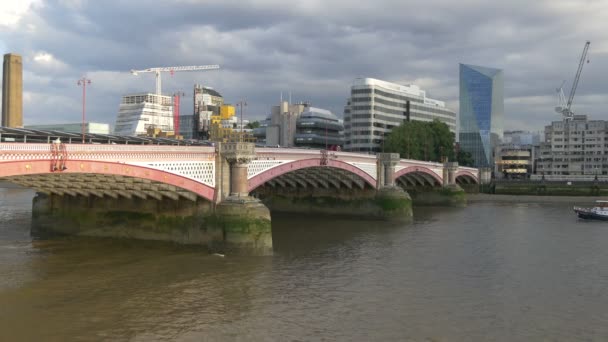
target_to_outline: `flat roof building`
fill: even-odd
[[[149,93],[144,93],[140,94],[123,95],[120,105],[114,129],[114,134],[131,136],[146,135],[148,128],[157,128],[164,132],[169,132],[174,130],[173,117],[173,104],[171,96],[166,96]]]
[[[430,122],[436,119],[447,124],[451,132],[456,132],[456,115],[454,111],[446,107],[444,102],[426,97],[426,92],[415,85],[402,85],[371,78],[359,78],[354,81],[351,87],[350,95],[344,110],[345,145],[344,149],[350,151],[380,152],[383,141],[393,128],[399,126],[405,121],[413,120]]]

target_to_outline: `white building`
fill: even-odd
[[[345,141],[345,150],[356,151],[380,152],[385,135],[389,134],[393,128],[408,120],[426,121],[430,122],[436,119],[447,124],[452,132],[456,133],[456,116],[455,112],[447,108],[444,102],[432,99],[426,97],[426,92],[415,85],[401,85],[371,78],[359,78],[354,81],[351,90],[351,94],[344,111]]]
[[[42,130],[48,130],[65,132],[72,133],[82,133],[82,123],[67,123],[65,124],[56,124],[34,125],[29,125],[24,127],[25,129]],[[110,125],[106,123],[85,122],[84,132],[94,134],[110,134]]]
[[[145,135],[149,127],[159,128],[165,132],[173,131],[173,114],[172,97],[147,93],[135,94],[123,96],[120,104],[115,127],[114,128],[114,134],[119,135],[126,135],[130,136]]]

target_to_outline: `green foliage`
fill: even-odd
[[[450,160],[455,160],[454,149],[454,135],[446,124],[437,120],[430,122],[413,121],[405,122],[398,127],[395,127],[385,141],[384,152],[399,153],[402,158],[442,162],[442,157],[446,157]]]
[[[260,127],[260,125],[259,121],[255,121],[253,122],[249,122],[246,126],[246,128],[250,129],[254,129]]]
[[[457,156],[456,156],[457,161],[460,166],[473,166],[473,162],[474,162],[471,154],[470,153],[465,151],[459,150]]]

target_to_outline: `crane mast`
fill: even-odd
[[[161,72],[169,72],[172,74],[178,71],[196,71],[213,70],[221,68],[219,65],[204,65],[202,66],[185,66],[165,67],[161,67],[151,68],[140,70],[131,70],[132,75],[137,75],[140,73],[155,73],[156,77],[156,95],[162,95],[161,82]]]
[[[571,89],[565,108],[562,108],[562,113],[565,119],[571,119],[573,116],[573,112],[571,111],[571,107],[580,78],[590,44],[590,41],[586,41],[579,63],[579,64]]]

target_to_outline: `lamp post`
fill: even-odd
[[[86,93],[86,88],[87,84],[91,85],[91,80],[83,76],[82,78],[78,80],[77,84],[82,87],[83,91],[82,100],[82,125],[81,129],[82,135],[82,142],[84,145],[85,141],[85,115]]]

